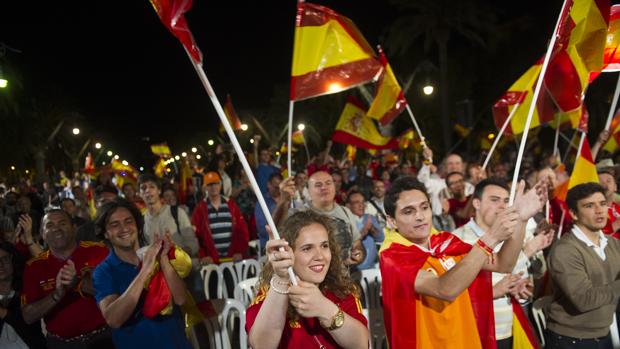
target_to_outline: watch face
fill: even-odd
[[[336,316],[335,321],[335,325],[337,328],[341,327],[344,323],[344,314],[341,310]]]

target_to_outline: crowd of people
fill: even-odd
[[[258,136],[250,156],[261,194],[254,192],[236,157],[218,147],[204,168],[191,158],[192,176],[181,184],[178,177],[142,173],[134,181],[118,179],[113,172],[77,173],[70,179],[62,171],[48,181],[34,183],[29,179],[0,183],[0,348],[189,348],[184,313],[186,304],[205,301],[200,266],[263,256],[256,297],[247,310],[246,329],[252,348],[364,348],[369,342],[368,320],[363,315],[359,283],[362,270],[380,269],[386,340],[390,348],[520,348],[515,313],[525,314],[525,326],[531,330],[532,303],[545,297],[546,329],[544,339],[547,348],[611,348],[610,328],[620,295],[620,202],[616,185],[620,167],[604,152],[596,164],[600,183],[591,182],[575,185],[563,196],[557,190],[569,179],[571,166],[544,152],[526,157],[513,204],[509,202],[514,161],[510,151],[497,157],[486,170],[474,158],[453,152],[438,161],[429,147],[424,146],[418,154],[380,153],[361,159],[336,160],[330,154],[331,145],[288,175],[272,149],[262,146]],[[262,195],[282,239],[274,239],[256,195]],[[603,133],[592,150],[595,158],[608,135]]]

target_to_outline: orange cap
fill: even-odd
[[[205,174],[203,178],[204,184],[205,185],[214,184],[212,183],[217,183],[222,182],[218,173],[213,171],[210,171]]]

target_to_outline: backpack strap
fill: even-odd
[[[171,214],[175,222],[177,228],[177,232],[180,232],[180,227],[178,217],[178,205],[174,205],[176,206],[170,206],[170,208]]]

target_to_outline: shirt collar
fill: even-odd
[[[485,231],[476,223],[474,218],[472,217],[469,222],[465,224],[465,226],[472,230],[476,236],[480,237],[485,234]]]
[[[596,246],[583,232],[576,224],[574,224],[572,229],[572,233],[581,241],[585,243],[588,247],[595,247],[595,248],[599,247],[604,250],[607,244],[608,240],[605,236],[600,230],[598,231],[599,237],[599,246]]]

